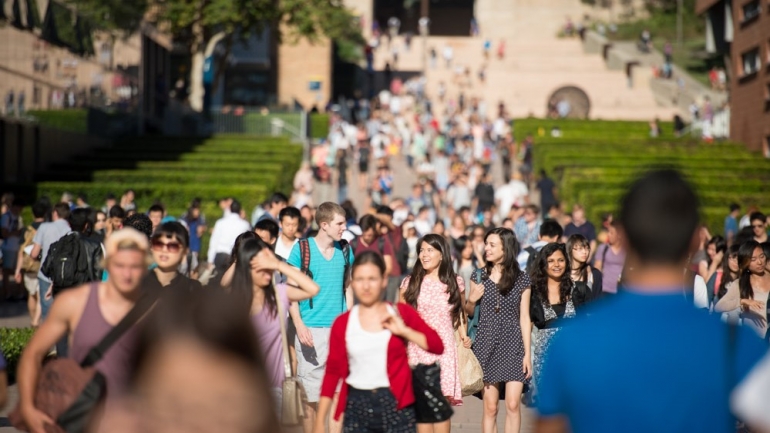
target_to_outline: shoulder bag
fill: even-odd
[[[135,305],[117,325],[111,329],[103,339],[89,351],[83,361],[79,364],[71,358],[60,358],[45,363],[40,372],[34,399],[35,407],[56,421],[56,426],[47,426],[47,433],[81,433],[87,430],[94,410],[102,403],[106,394],[106,379],[94,366],[117,340],[122,336],[149,310],[158,298],[158,292],[144,294]],[[27,430],[21,415],[20,409],[18,405],[9,416],[11,424],[19,430]]]
[[[478,360],[475,356],[472,350],[463,346],[462,340],[459,329],[455,331],[455,339],[457,350],[459,376],[461,385],[462,395],[467,396],[472,395],[482,390],[484,385],[483,378],[483,372],[480,364]]]
[[[280,325],[283,357],[284,363],[285,377],[282,387],[281,423],[286,426],[296,426],[301,424],[305,415],[304,410],[304,406],[307,401],[307,397],[303,386],[297,377],[292,372],[286,330],[286,323],[287,317],[285,313],[281,298],[276,291],[277,310],[278,318]],[[273,277],[273,287],[277,289],[275,282],[275,277]]]

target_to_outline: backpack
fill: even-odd
[[[313,277],[312,272],[309,268],[311,256],[308,238],[303,238],[298,241],[300,250],[301,262],[300,271],[312,279]],[[343,275],[342,294],[345,299],[345,290],[347,286],[347,282],[349,281],[350,265],[349,263],[351,246],[346,240],[343,239],[339,241],[342,248],[343,257],[345,262]],[[313,298],[309,298],[309,305],[312,310],[313,308]]]
[[[40,270],[41,264],[39,260],[37,260],[25,252],[24,252],[22,261],[21,270],[25,273],[36,273]],[[37,229],[32,225],[26,227],[24,238],[24,242],[21,247],[22,250],[25,250],[28,246],[32,244]]]
[[[528,275],[531,275],[533,267],[534,267],[538,252],[534,247],[530,246],[524,249],[529,253],[526,264],[525,271]]]
[[[43,274],[52,280],[52,285],[56,291],[78,285],[86,281],[86,276],[88,273],[88,264],[85,252],[82,251],[79,233],[71,232],[52,244],[41,269]]]

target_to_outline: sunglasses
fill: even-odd
[[[764,226],[766,225],[762,224],[755,225],[757,224],[751,226],[754,228],[758,228],[762,229],[766,227]]]
[[[164,251],[164,247],[168,252],[172,253],[176,253],[180,251],[182,246],[179,242],[173,242],[165,243],[159,240],[153,240],[151,245],[152,251]]]

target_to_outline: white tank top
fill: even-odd
[[[353,388],[363,390],[371,390],[381,388],[389,388],[390,384],[387,369],[388,346],[392,335],[390,331],[386,329],[376,332],[370,332],[363,329],[359,317],[359,306],[355,305],[351,310],[346,331],[346,346],[349,362],[349,374],[345,382]],[[388,306],[389,311],[394,314],[392,307]]]

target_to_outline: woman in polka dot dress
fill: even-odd
[[[501,227],[490,230],[485,236],[485,267],[473,272],[469,298],[464,306],[466,313],[472,312],[476,304],[480,302],[478,331],[473,350],[481,365],[484,375],[482,431],[486,433],[497,432],[497,415],[502,383],[506,404],[505,433],[518,433],[521,425],[520,403],[524,385],[532,376],[530,301],[531,290],[529,277],[519,270],[516,259],[519,251],[519,245],[511,229]]]
[[[430,234],[423,237],[417,244],[419,259],[415,264],[411,275],[403,280],[401,286],[401,300],[414,307],[430,327],[436,330],[444,345],[444,352],[440,355],[431,354],[413,344],[408,345],[409,365],[439,363],[441,370],[441,386],[443,393],[451,404],[457,406],[462,405],[462,393],[459,375],[457,352],[454,338],[455,330],[459,328],[465,346],[470,347],[471,341],[467,336],[465,325],[461,320],[465,286],[462,278],[454,273],[448,244],[444,236]],[[448,420],[442,423],[430,424],[418,424],[418,433],[430,433],[449,432],[451,425]]]

